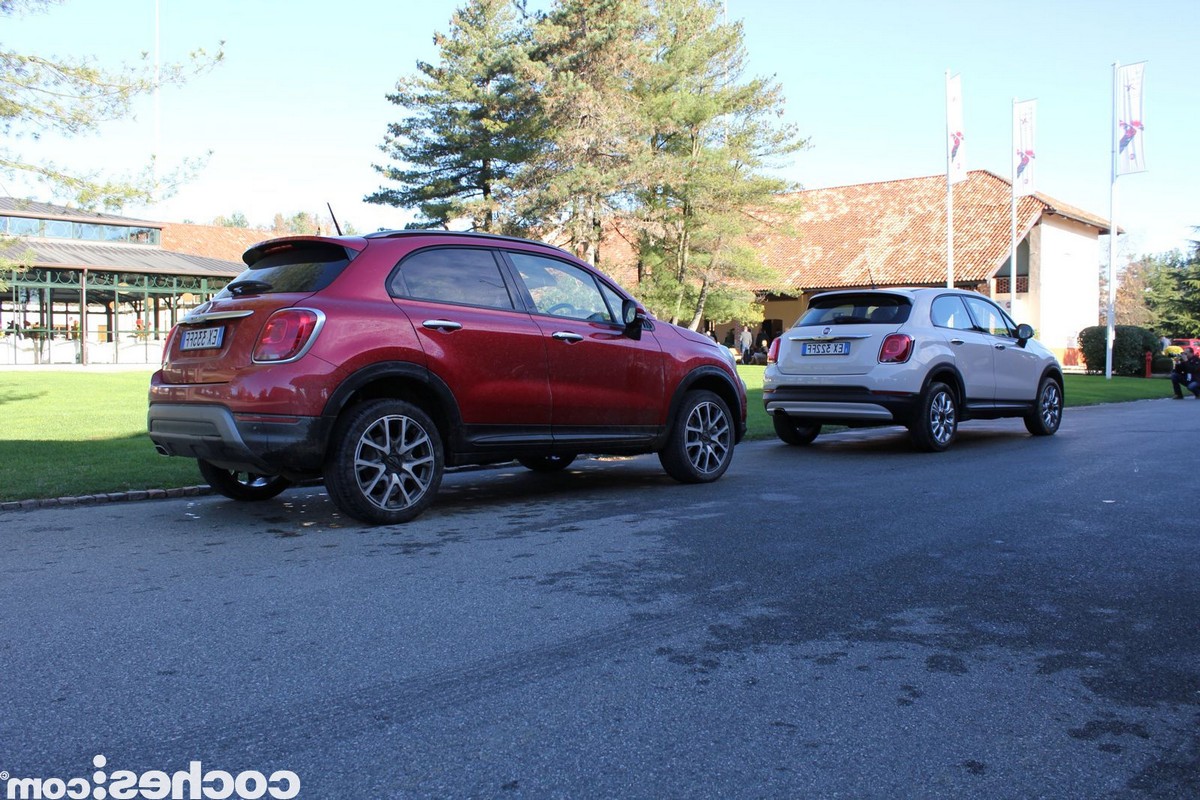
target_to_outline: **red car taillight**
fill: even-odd
[[[906,334],[894,333],[885,337],[881,346],[878,359],[880,363],[905,363],[912,354],[914,339]]]
[[[316,312],[306,309],[286,309],[277,312],[270,317],[263,329],[253,355],[253,360],[257,362],[271,362],[284,361],[301,355],[311,342],[319,325],[320,317]]]
[[[780,347],[780,338],[776,338],[769,345],[767,356],[767,364],[773,364],[777,363],[778,355]]]
[[[171,345],[174,339],[178,329],[178,325],[171,328],[163,344],[160,360],[161,365],[166,365],[169,357]]]

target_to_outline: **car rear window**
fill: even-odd
[[[882,324],[893,325],[906,322],[911,311],[911,304],[908,298],[896,295],[869,293],[865,294],[844,294],[815,298],[795,326],[820,325],[868,324]]]
[[[223,290],[222,294],[237,294],[237,285],[252,281],[256,283],[254,294],[279,293],[309,293],[318,291],[328,286],[348,265],[355,254],[341,246],[320,242],[283,246],[278,249],[269,251],[243,272]]]

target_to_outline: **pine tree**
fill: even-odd
[[[438,64],[417,63],[417,74],[402,78],[387,99],[406,111],[403,121],[390,124],[381,149],[395,162],[390,165],[374,165],[374,169],[399,187],[383,187],[364,198],[368,202],[417,209],[421,216],[410,227],[449,227],[454,220],[469,219],[471,229],[489,231],[507,229],[512,214],[506,210],[508,184],[517,168],[539,147],[532,109],[534,100],[526,85],[517,77],[527,58],[528,32],[507,0],[471,0],[451,18],[449,33],[433,37],[441,55]]]
[[[777,84],[762,78],[743,80],[745,53],[742,25],[721,23],[719,4],[710,0],[659,0],[654,19],[653,42],[654,59],[646,79],[636,87],[647,130],[638,166],[646,185],[639,197],[642,223],[641,249],[655,308],[662,316],[696,329],[704,317],[753,321],[760,317],[753,288],[768,288],[772,275],[747,243],[747,236],[756,228],[779,223],[790,209],[777,198],[788,184],[765,173],[772,160],[805,146],[792,127],[778,122],[783,97]]]
[[[596,265],[600,260],[599,249],[605,226],[618,212],[627,211],[632,194],[629,169],[640,128],[632,88],[640,70],[648,63],[647,35],[650,12],[646,0],[561,0],[534,24],[534,51],[528,74],[539,98],[539,126],[548,132],[548,142],[536,153],[519,176],[522,210],[527,226],[544,236],[562,242],[579,257]]]

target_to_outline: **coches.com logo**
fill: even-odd
[[[5,800],[260,800],[267,797],[277,800],[291,800],[299,796],[300,778],[295,772],[288,770],[273,771],[269,776],[260,771],[248,770],[234,774],[224,770],[205,770],[201,761],[190,761],[188,769],[169,774],[164,771],[154,770],[138,773],[130,770],[104,771],[107,761],[105,755],[96,755],[92,760],[95,771],[90,778],[41,778],[13,777],[6,771],[0,771],[0,782],[5,786]]]

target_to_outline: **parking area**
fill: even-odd
[[[762,441],[743,444],[723,481],[683,487],[663,474],[655,457],[583,461],[554,476],[507,468],[454,473],[427,514],[407,525],[368,527],[340,516],[319,486],[293,489],[265,504],[238,504],[215,496],[2,514],[0,522],[0,657],[0,768],[14,776],[86,777],[102,753],[110,770],[176,772],[198,758],[206,769],[296,773],[303,797],[1195,797],[1200,769],[1200,544],[1193,521],[1175,516],[1176,443],[1200,436],[1200,414],[1191,403],[1147,402],[1068,410],[1058,436],[1032,438],[1018,420],[965,425],[952,451],[916,454],[900,429],[857,430],[822,437],[809,449]]]

